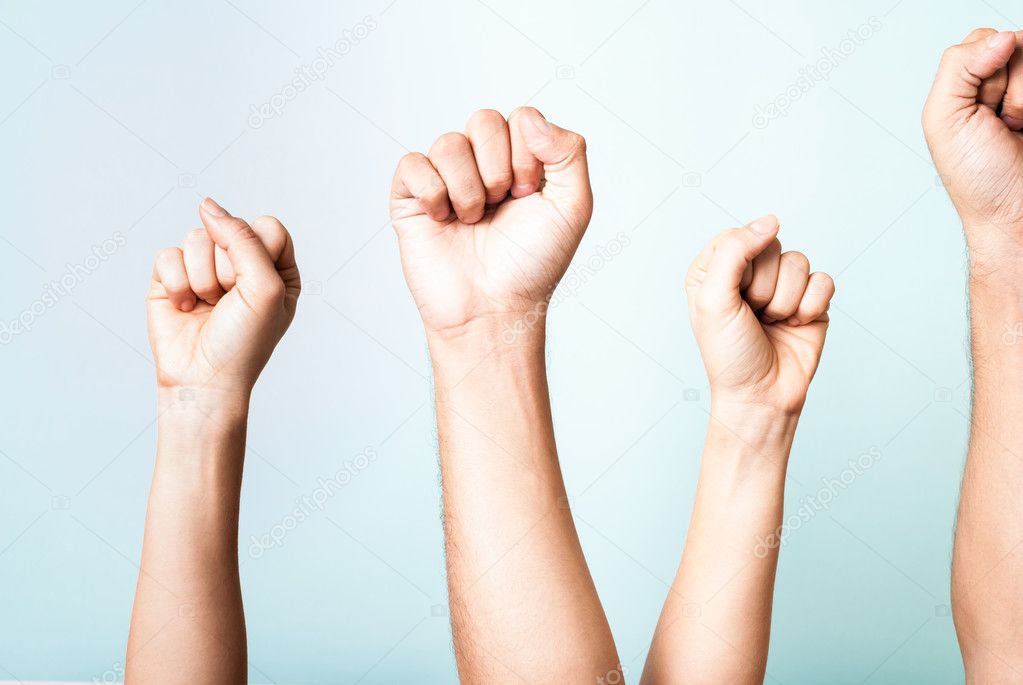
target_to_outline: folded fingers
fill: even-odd
[[[225,293],[217,274],[215,259],[215,245],[205,229],[197,229],[187,234],[182,247],[183,259],[190,289],[199,298],[214,306]]]
[[[451,205],[456,215],[461,222],[468,224],[476,223],[483,217],[487,195],[472,146],[466,136],[460,133],[446,133],[436,140],[427,156],[446,186]]]
[[[179,247],[162,249],[156,258],[152,277],[155,286],[162,287],[165,297],[178,309],[186,312],[194,309],[197,299],[195,294],[190,285],[185,265],[183,252]]]

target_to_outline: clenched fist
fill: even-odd
[[[826,273],[811,273],[807,258],[799,252],[782,252],[777,236],[779,225],[775,216],[767,216],[744,227],[723,232],[708,244],[690,267],[686,280],[690,318],[710,381],[713,401],[771,408],[790,413],[801,411],[810,383],[818,365],[828,326],[828,308],[836,287]]]
[[[233,217],[208,197],[200,206],[200,217],[205,228],[188,233],[181,248],[167,248],[158,255],[147,300],[149,334],[161,387],[209,388],[248,393],[292,320],[300,290],[300,278],[291,237],[281,223],[272,217],[260,217],[250,226],[244,220]]]
[[[950,48],[945,53],[922,117],[927,141],[937,168],[962,219],[974,261],[989,261],[992,268],[1004,258],[1020,253],[1019,242],[1023,235],[1023,125],[1023,32],[998,32],[992,29],[980,29],[968,35],[964,43]]]
[[[471,116],[464,133],[449,133],[438,138],[427,155],[412,153],[401,159],[393,182],[390,204],[391,219],[398,235],[404,272],[428,333],[455,333],[474,321],[525,315],[544,305],[568,267],[592,215],[592,200],[583,137],[548,122],[536,109],[519,108],[506,119],[494,110],[482,110]]]

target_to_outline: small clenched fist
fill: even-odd
[[[259,217],[251,225],[231,215],[209,198],[202,202],[199,212],[204,228],[189,232],[180,248],[168,248],[160,252],[156,260],[147,301],[149,335],[156,362],[159,385],[163,388],[205,388],[244,393],[250,390],[294,316],[301,285],[292,239],[282,224],[273,217]]]
[[[722,232],[707,245],[689,268],[686,283],[690,318],[709,377],[713,401],[768,407],[791,413],[798,412],[804,404],[808,388],[819,363],[829,322],[827,313],[835,288],[832,278],[823,272],[811,272],[808,259],[800,252],[783,252],[777,237],[780,225],[774,216],[766,216],[744,227]]]

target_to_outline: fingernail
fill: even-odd
[[[1003,42],[1006,36],[1013,35],[1009,32],[1001,32],[991,35],[987,40],[987,46],[992,48]]]
[[[542,135],[548,135],[551,131],[550,123],[544,118],[542,114],[536,113],[536,116],[528,116],[527,119],[534,128]]]
[[[227,216],[228,212],[224,209],[210,197],[206,197],[201,204],[201,207],[210,215],[218,218]]]
[[[516,198],[520,198],[532,194],[536,188],[532,185],[528,184],[516,184],[512,189],[512,195]]]

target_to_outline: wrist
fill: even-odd
[[[236,510],[244,460],[248,410],[248,396],[222,393],[202,388],[187,392],[170,394],[161,391],[158,424],[158,444],[153,497],[169,498],[175,503],[199,502],[203,510],[230,511]]]
[[[998,283],[1019,293],[1023,293],[1018,284],[1018,273],[1023,264],[1023,243],[1020,238],[1023,234],[1023,225],[966,219],[962,222],[968,250],[970,284]]]
[[[474,365],[485,359],[504,359],[543,354],[546,336],[546,306],[523,312],[498,314],[475,318],[456,327],[450,327],[441,331],[427,330],[427,340],[435,370],[439,367]]]
[[[248,391],[212,389],[207,387],[196,388],[180,387],[161,387],[158,391],[158,422],[161,438],[169,437],[178,442],[215,440],[221,436],[233,436],[247,424],[250,396]]]
[[[698,494],[713,503],[711,507],[726,507],[731,517],[748,520],[752,517],[766,516],[771,520],[780,517],[788,462],[798,416],[794,414],[760,406],[725,405],[712,403],[700,472]]]
[[[476,404],[483,398],[509,397],[508,392],[520,392],[528,395],[546,392],[545,323],[544,317],[529,318],[502,316],[476,320],[460,328],[455,336],[450,329],[440,336],[427,333],[433,370],[434,391],[438,405],[449,403],[466,406],[466,402]]]
[[[466,340],[484,338],[498,340],[509,345],[521,340],[527,340],[543,333],[545,329],[548,306],[547,302],[539,302],[532,306],[525,306],[521,309],[484,314],[472,317],[462,323],[441,328],[425,327],[428,341],[441,344],[450,342],[455,343]]]
[[[737,419],[747,418],[760,420],[770,418],[793,418],[798,420],[806,400],[806,388],[793,388],[783,389],[777,384],[761,383],[753,383],[753,389],[738,390],[734,388],[724,388],[711,386],[711,405],[725,416],[735,415]]]
[[[800,412],[747,402],[713,398],[711,405],[708,435],[721,442],[736,443],[742,453],[775,457],[782,453],[785,460],[794,437],[799,418]]]

